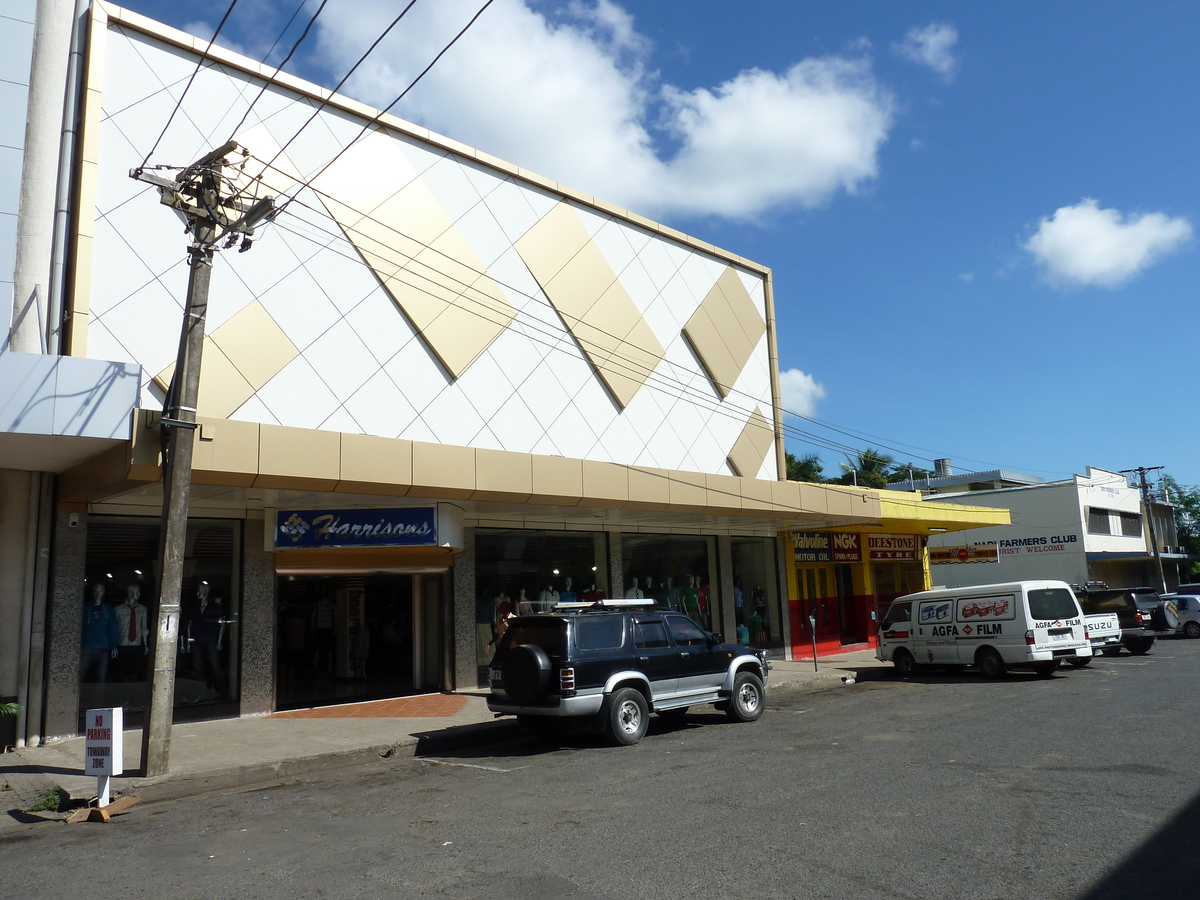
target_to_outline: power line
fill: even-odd
[[[176,114],[179,110],[196,76],[199,72],[213,45],[233,10],[237,4],[238,0],[232,0],[208,44],[198,60],[195,68],[161,132],[143,161],[141,168],[146,168],[150,158],[154,153],[169,127]]]
[[[305,39],[329,0],[321,0],[320,5],[309,20],[300,36],[294,43],[284,59],[276,66],[274,75],[264,80],[262,86],[243,114],[237,125],[231,130],[229,138],[231,140],[241,128],[256,104],[261,99],[267,88],[290,60],[300,45]],[[262,63],[266,63],[279,41],[283,36],[307,1],[303,0],[299,4],[273,44],[264,56]]]
[[[363,126],[358,135],[348,143],[331,159],[296,189],[297,193],[322,174],[331,166],[372,127],[376,124],[414,88],[434,66],[472,26],[495,0],[487,0],[467,23],[416,77],[390,103]],[[294,199],[295,194],[281,206],[281,212]]]
[[[330,92],[328,96],[322,99],[310,116],[279,150],[267,165],[273,167],[273,163],[284,153],[291,144],[315,119],[357,69],[401,20],[415,4],[418,0],[411,0],[404,8],[353,65]]]

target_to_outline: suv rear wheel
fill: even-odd
[[[743,722],[754,721],[761,717],[764,708],[765,694],[762,682],[754,673],[742,671],[735,676],[733,691],[726,710],[727,715],[732,721]]]
[[[649,720],[649,707],[643,694],[634,688],[626,687],[617,690],[611,694],[605,707],[604,722],[606,735],[611,742],[618,745],[631,745],[637,743],[646,733]]]
[[[1125,636],[1122,641],[1124,645],[1132,654],[1141,655],[1148,653],[1155,643],[1155,637],[1129,636]]]

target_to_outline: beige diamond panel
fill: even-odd
[[[728,461],[735,474],[744,477],[756,477],[773,445],[775,435],[772,425],[762,414],[760,408],[756,406],[729,454]]]
[[[518,252],[588,359],[622,409],[627,407],[664,357],[664,349],[597,245],[593,241],[572,207],[564,201],[559,203],[516,243]]]
[[[684,327],[683,331],[722,397],[727,397],[766,330],[766,325],[734,268],[729,265]]]
[[[452,377],[458,378],[511,323],[516,314],[496,283],[484,273],[485,267],[402,152],[384,130],[371,131],[310,183],[331,215]]]
[[[300,353],[261,304],[253,301],[205,338],[202,354],[200,384],[197,411],[199,415],[220,418],[227,418],[293,360]],[[160,388],[166,390],[174,371],[174,363],[154,377]]]

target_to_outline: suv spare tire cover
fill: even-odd
[[[507,649],[502,666],[502,677],[505,690],[511,699],[520,704],[530,704],[542,699],[549,684],[551,665],[549,658],[543,648],[532,644],[523,644]]]
[[[1173,601],[1163,600],[1155,609],[1152,615],[1152,623],[1156,630],[1165,631],[1174,631],[1178,628],[1179,620],[1177,606]]]

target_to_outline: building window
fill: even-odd
[[[1109,510],[1105,509],[1100,509],[1092,507],[1088,512],[1088,532],[1091,534],[1111,534],[1110,515]]]
[[[602,599],[608,596],[607,561],[607,535],[601,532],[557,532],[477,528],[475,534],[477,601],[476,607],[477,665],[482,672],[491,660],[496,640],[502,632],[504,615],[510,611],[518,615],[548,611],[557,603]]]
[[[731,542],[736,630],[739,642],[762,646],[782,641],[781,619],[776,562],[776,540],[772,538],[756,538],[732,537]]]
[[[156,626],[159,598],[155,596],[160,520],[156,518],[96,516],[89,518],[85,577],[86,581],[80,665],[80,714],[90,708],[124,706],[128,721],[137,721],[144,708],[145,682],[152,667],[149,655],[149,632]],[[234,520],[188,519],[181,602],[181,619],[174,694],[175,709],[197,710],[200,715],[230,715],[229,705],[239,697],[239,647],[241,523]]]
[[[1122,536],[1139,537],[1142,535],[1142,520],[1139,514],[1121,512],[1119,515],[1121,526],[1121,532]]]
[[[715,538],[665,535],[625,534],[622,541],[623,574],[626,596],[653,599],[659,604],[685,613],[702,627],[711,631],[713,627],[713,607],[716,593]]]

